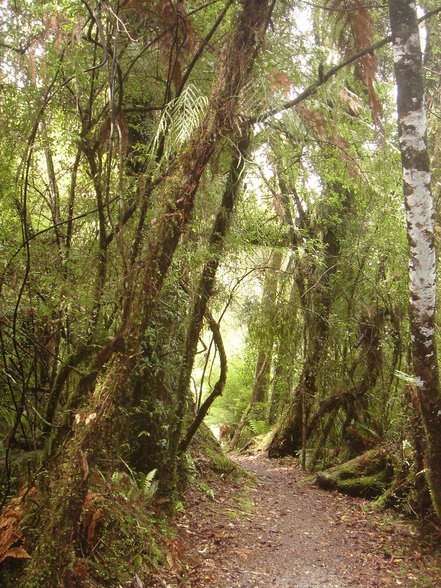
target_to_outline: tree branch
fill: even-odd
[[[225,350],[218,323],[214,318],[208,308],[206,308],[205,313],[211,330],[213,334],[213,338],[219,354],[220,362],[220,376],[211,393],[206,399],[200,408],[193,422],[188,429],[185,436],[179,445],[179,451],[182,452],[186,451],[194,435],[202,423],[209,409],[217,397],[221,395],[225,386],[227,374],[227,359]]]
[[[309,86],[292,100],[286,102],[280,107],[268,110],[267,112],[255,117],[248,119],[243,125],[252,125],[258,123],[262,123],[276,115],[281,113],[294,107],[311,96],[315,94],[320,87],[325,84],[342,69],[368,54],[373,54],[373,52],[392,42],[392,36],[388,35],[379,41],[362,50],[359,51],[322,74],[320,78]],[[430,11],[418,19],[419,24],[441,12],[441,7]]]

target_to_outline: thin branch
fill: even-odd
[[[207,307],[205,314],[212,332],[216,347],[219,353],[220,363],[220,376],[213,390],[199,409],[196,416],[179,445],[179,451],[182,452],[186,451],[194,435],[202,423],[209,409],[217,397],[221,395],[225,386],[227,374],[227,358],[222,338],[219,327],[219,323],[215,319]]]
[[[215,22],[208,34],[203,40],[201,44],[195,54],[191,62],[187,68],[182,80],[179,88],[176,95],[176,99],[180,96],[189,77],[191,72],[201,56],[205,48],[211,39],[213,35],[225,17],[228,10],[233,3],[234,0],[228,0],[228,1],[223,10],[218,17]]]
[[[0,294],[2,288],[3,282],[6,274],[12,262],[15,258],[21,251],[24,248],[33,240],[39,236],[53,230],[55,226],[61,226],[72,222],[79,219],[84,218],[99,211],[99,207],[94,209],[78,215],[69,219],[65,220],[45,228],[31,235],[20,245],[15,252],[8,261],[5,268],[2,273],[0,277]],[[109,203],[113,203],[119,199],[119,195],[109,201]]]
[[[342,69],[366,55],[372,53],[376,50],[384,46],[392,41],[392,37],[388,36],[374,44],[358,52],[327,71],[323,76],[309,86],[302,92],[293,99],[284,103],[282,106],[268,110],[267,112],[255,117],[248,119],[245,124],[252,125],[258,123],[262,123],[272,117],[296,106],[300,103],[316,93],[319,88],[326,83]]]

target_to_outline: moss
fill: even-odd
[[[368,498],[374,498],[383,492],[387,484],[390,480],[390,476],[386,470],[383,470],[378,473],[373,475],[358,477],[354,479],[349,479],[341,480],[337,486],[339,490],[350,495]]]
[[[132,579],[136,571],[140,577],[148,578],[149,573],[157,569],[165,559],[160,546],[160,538],[163,532],[157,528],[165,525],[162,516],[160,520],[154,517],[151,506],[141,493],[135,494],[131,492],[128,500],[129,491],[134,487],[120,482],[114,489],[111,497],[106,497],[100,504],[98,508],[102,510],[103,523],[96,536],[92,541],[88,541],[89,530],[85,529],[83,539],[88,557],[85,563],[89,577],[100,585],[116,585],[121,584]]]
[[[393,474],[392,459],[383,448],[371,450],[354,459],[329,469],[323,472],[319,472],[316,477],[316,483],[323,488],[328,489],[337,489],[350,495],[371,498],[377,497],[383,493],[393,478]]]
[[[210,428],[203,424],[202,424],[197,433],[194,441],[191,447],[194,449],[197,448],[197,452],[208,452],[212,451],[217,452],[221,450],[221,446],[211,431]]]
[[[170,527],[170,519],[165,512],[158,514],[158,508],[152,505],[153,498],[143,491],[135,471],[127,472],[127,466],[122,467],[113,472],[98,472],[95,468],[89,475],[89,487],[85,497],[79,497],[74,506],[81,510],[79,528],[66,556],[66,584],[88,587],[121,585],[132,580],[136,572],[145,585],[149,585],[149,579],[164,565],[168,539],[172,534]],[[225,478],[241,479],[248,475],[225,455],[216,439],[208,428],[203,426],[192,444],[191,451],[183,455],[181,461],[181,479],[194,479],[198,486],[203,482],[215,492],[217,485]],[[46,576],[46,570],[55,570],[57,563],[58,536],[47,536],[43,539],[35,529],[41,530],[40,518],[47,509],[47,505],[42,503],[26,513],[24,524],[29,545],[38,545],[37,561],[45,557],[46,565],[42,567],[33,566],[32,574],[21,576],[22,568],[27,562],[20,565],[20,572],[10,579],[3,575],[1,583],[6,586],[22,586],[28,588],[39,588],[53,583],[53,577]],[[237,515],[250,513],[251,503],[245,498],[240,497]],[[57,492],[55,484],[51,485],[54,500],[59,504],[62,499],[62,492]],[[64,476],[83,475],[82,469],[78,468],[66,471]],[[59,516],[69,516],[70,508],[56,510]],[[166,505],[162,503],[160,508],[164,509]]]
[[[229,516],[235,520],[237,520],[239,517],[239,513],[232,509],[227,509],[223,512]]]
[[[223,477],[228,476],[233,479],[241,476],[241,471],[239,467],[231,460],[224,454],[212,454],[211,459],[210,468],[215,472],[219,474]]]
[[[245,514],[249,514],[254,511],[255,507],[253,503],[246,494],[237,498],[237,502],[240,507],[241,511]]]
[[[202,425],[199,430],[191,447],[191,453],[195,463],[205,462],[211,470],[223,478],[227,476],[232,479],[240,479],[247,474],[225,454],[221,446],[214,436],[210,429],[206,426]]]
[[[148,579],[163,563],[165,559],[161,545],[169,535],[169,526],[165,515],[158,514],[157,508],[153,508],[152,499],[138,488],[133,477],[124,472],[118,471],[112,476],[95,475],[89,491],[84,501],[79,528],[70,555],[70,562],[62,579],[68,585],[80,585],[85,587],[106,586],[116,586],[132,580],[135,573],[148,585]],[[48,576],[47,570],[56,564],[57,540],[48,537],[39,544],[37,561],[44,557],[47,564],[43,567],[34,566],[31,577],[18,573],[7,577],[3,575],[0,582],[2,586],[34,588],[53,585],[53,578]],[[35,533],[31,527],[36,513],[30,512],[24,522],[27,528],[25,532],[26,539],[33,539],[29,544],[35,543]]]

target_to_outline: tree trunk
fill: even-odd
[[[282,317],[282,324],[280,325],[279,338],[277,342],[277,349],[272,386],[268,419],[269,425],[274,425],[279,418],[285,402],[287,398],[291,398],[292,394],[294,372],[293,367],[294,360],[299,343],[293,333],[295,326],[298,321],[298,312],[299,300],[298,287],[294,281],[291,285],[288,307],[291,309],[289,316]]]
[[[274,322],[276,306],[278,279],[278,275],[282,262],[282,253],[276,250],[272,252],[267,264],[263,286],[261,303],[260,320],[258,325],[260,342],[259,343],[258,356],[256,361],[255,378],[256,393],[255,402],[262,403],[266,401],[269,386],[274,342]],[[257,379],[258,374],[259,374],[264,363],[265,367],[261,377]]]
[[[312,272],[304,271],[300,268],[296,280],[302,301],[305,330],[308,338],[305,345],[304,362],[297,387],[294,392],[294,397],[282,415],[268,449],[270,458],[289,454],[294,455],[296,451],[302,447],[302,439],[305,428],[304,423],[307,419],[309,410],[309,404],[316,394],[318,387],[318,379],[322,356],[326,350],[329,328],[328,320],[331,306],[331,300],[329,288],[329,278],[335,271],[335,261],[340,250],[330,227],[325,235],[325,251],[326,269],[323,273],[323,287],[316,292],[314,286],[317,281],[318,268],[313,268]]]
[[[429,156],[427,148],[426,123],[426,113],[424,103],[424,80],[418,22],[415,3],[411,0],[389,0],[389,9],[396,79],[398,88],[398,124],[403,172],[403,189],[407,220],[407,234],[409,246],[409,268],[410,298],[409,307],[412,348],[412,359],[421,413],[427,438],[428,479],[434,508],[437,515],[441,519],[441,396],[438,371],[434,328],[436,299],[436,257],[434,245],[434,211],[432,194]]]
[[[306,355],[299,382],[294,392],[294,397],[282,416],[268,448],[269,457],[278,457],[286,455],[294,455],[302,446],[303,427],[304,415],[306,420],[309,402],[315,395],[317,391],[317,380],[322,354],[326,349],[328,331],[327,318],[329,314],[329,309],[326,315],[321,314],[314,317],[309,326],[310,342],[307,349]]]
[[[294,397],[281,417],[268,447],[268,453],[271,458],[289,454],[294,455],[296,451],[302,447],[305,455],[305,436],[311,403],[318,390],[320,369],[327,346],[329,330],[329,318],[332,302],[331,286],[332,276],[336,273],[340,252],[340,243],[346,229],[344,222],[341,227],[328,219],[333,214],[332,205],[330,209],[325,209],[322,214],[325,221],[322,228],[323,251],[324,263],[305,268],[299,267],[296,279],[303,307],[304,329],[308,339],[305,347],[304,362]],[[351,209],[354,194],[339,184],[327,186],[328,193],[341,196],[341,217]],[[291,190],[301,212],[301,228],[307,231],[311,239],[317,238],[320,233],[312,224],[300,203],[294,187]],[[291,228],[291,237],[293,245],[297,245],[298,238],[291,214],[286,214],[287,220]],[[288,187],[280,176],[279,183],[283,197],[282,202],[288,213],[287,201]]]
[[[316,483],[321,487],[325,489],[335,489],[353,496],[358,496],[366,498],[371,498],[380,496],[384,491],[393,478],[394,468],[394,457],[393,452],[382,447],[378,449],[373,449],[349,461],[318,473],[316,479]]]
[[[269,425],[274,425],[278,419],[281,402],[281,387],[283,384],[283,378],[285,367],[284,363],[282,363],[283,356],[281,350],[281,343],[278,341],[274,370],[273,381],[272,381],[270,398],[268,412],[268,421]]]
[[[208,302],[213,292],[216,274],[222,255],[224,239],[229,227],[231,217],[237,197],[242,173],[249,143],[249,139],[246,135],[234,149],[229,176],[223,195],[220,207],[213,225],[209,242],[210,246],[210,260],[204,265],[196,293],[185,341],[182,361],[177,386],[177,412],[170,436],[169,461],[164,470],[170,478],[169,485],[173,486],[173,480],[175,476],[176,461],[185,411],[188,401],[190,382],[200,334]],[[216,385],[217,395],[221,393]],[[184,443],[186,448],[189,441]],[[194,435],[194,431],[190,438]]]

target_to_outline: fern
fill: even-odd
[[[116,471],[112,474],[112,482],[123,491],[124,481],[128,482],[130,486],[125,492],[126,497],[130,500],[135,498],[141,494],[146,498],[150,498],[154,496],[158,486],[158,482],[154,478],[158,469],[152,470],[146,474],[138,474],[131,469],[123,460],[121,460],[129,470],[130,474],[124,472]]]
[[[164,109],[159,122],[152,147],[151,154],[155,154],[162,137],[166,135],[164,154],[166,159],[178,148],[187,143],[197,128],[200,126],[203,116],[208,105],[208,97],[200,95],[196,87],[190,84],[177,99],[171,101]]]
[[[270,428],[269,424],[264,420],[250,420],[250,421],[249,425],[254,434],[259,435],[263,435],[269,432]]]
[[[154,469],[152,470],[146,474],[142,484],[142,492],[144,496],[153,496],[156,490],[157,484],[157,482],[154,482],[154,478],[156,474],[157,470],[158,469]]]

